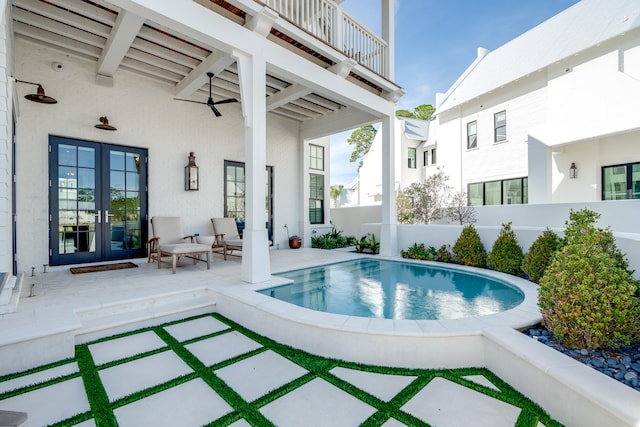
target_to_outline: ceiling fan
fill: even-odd
[[[210,72],[206,73],[209,78],[209,97],[207,102],[203,102],[184,99],[174,98],[174,100],[189,102],[207,105],[212,111],[216,117],[221,117],[221,113],[219,111],[214,105],[223,104],[238,102],[238,99],[232,98],[226,99],[214,102],[212,96],[212,79],[214,74]]]

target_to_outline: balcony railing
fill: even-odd
[[[337,4],[330,0],[263,0],[264,4],[278,12],[281,16],[352,58],[362,65],[382,76],[387,77],[389,73],[388,58],[388,50],[386,42],[361,25],[341,9]]]

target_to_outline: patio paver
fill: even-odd
[[[327,427],[356,426],[360,424],[375,412],[374,408],[357,399],[344,391],[321,379],[317,378],[298,388],[260,409],[261,413],[279,427],[297,427],[303,425],[307,427]]]
[[[75,378],[66,381],[41,388],[0,401],[0,409],[13,411],[26,412],[28,415],[27,421],[20,426],[22,427],[38,427],[55,423],[66,419],[74,415],[88,411],[90,408],[86,395],[85,389],[81,378]]]
[[[166,351],[161,353],[139,359],[105,369],[99,371],[99,375],[110,401],[114,401],[122,397],[181,376],[192,372],[191,368],[181,359],[174,353],[170,351]]]
[[[389,401],[413,381],[418,377],[413,376],[406,376],[382,374],[361,371],[339,367],[331,369],[330,373],[385,401]]]
[[[168,427],[178,426],[183,427],[197,427],[209,423],[234,410],[222,398],[203,381],[198,378],[116,409],[113,411],[120,427],[137,427],[141,426]]]
[[[229,329],[229,326],[218,320],[211,317],[204,317],[164,327],[164,329],[176,339],[181,342]]]
[[[262,396],[268,392],[286,384],[301,376],[306,374],[308,371],[285,358],[272,351],[269,350],[216,371],[214,372],[247,401],[250,402]]]
[[[513,427],[517,420],[521,409],[483,394],[467,388],[443,378],[438,377],[433,379],[430,383],[407,403],[401,409],[432,425],[443,427],[473,426],[480,427]]]
[[[195,355],[199,360],[207,366],[210,366],[262,347],[260,344],[250,339],[237,331],[227,333],[184,346],[185,348]]]
[[[143,353],[166,346],[166,343],[154,333],[149,331],[143,333],[89,345],[89,349],[92,355],[96,367],[105,363],[117,360]]]

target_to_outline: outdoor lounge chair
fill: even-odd
[[[149,254],[148,263],[154,258],[158,261],[158,268],[161,268],[162,256],[172,256],[172,271],[175,275],[177,261],[180,256],[192,257],[194,265],[198,261],[205,261],[200,258],[201,254],[206,254],[207,269],[210,269],[210,256],[211,246],[194,243],[194,236],[185,236],[183,230],[182,222],[180,217],[153,217],[151,221],[153,233],[153,238],[149,240]],[[184,241],[189,238],[189,242]]]
[[[228,218],[213,218],[211,219],[214,231],[214,242],[212,246],[214,251],[218,248],[221,248],[225,260],[227,259],[227,255],[233,251],[242,251],[243,243],[242,239],[238,230],[236,222],[234,218]]]

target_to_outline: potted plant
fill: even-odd
[[[301,243],[302,241],[300,237],[296,235],[289,236],[289,232],[288,227],[285,223],[284,227],[287,231],[287,234],[289,243],[289,247],[292,249],[297,249],[301,247]]]

